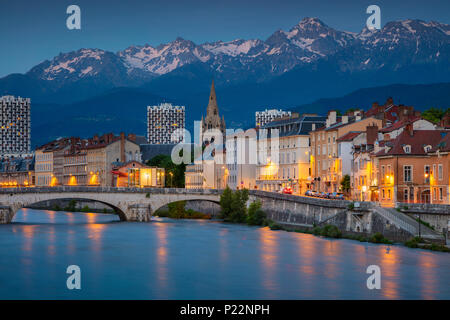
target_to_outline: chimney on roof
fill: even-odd
[[[343,115],[341,119],[342,124],[347,124],[348,122],[348,115]]]
[[[120,135],[120,160],[121,162],[125,162],[125,136],[124,132],[121,132]]]
[[[332,110],[328,112],[329,125],[331,126],[332,125],[336,123],[337,121],[337,112],[334,110]]]
[[[366,127],[366,136],[367,144],[369,145],[373,145],[377,139],[378,135],[378,126],[374,124],[373,124]]]
[[[136,135],[134,134],[128,134],[128,140],[135,142],[136,140]]]
[[[414,135],[413,124],[412,122],[408,122],[405,127],[405,131],[411,136],[413,136]]]
[[[113,142],[114,140],[114,135],[113,133],[109,133],[105,135],[106,144],[109,144]]]
[[[315,131],[316,129],[316,124],[314,123],[312,123],[312,131]]]

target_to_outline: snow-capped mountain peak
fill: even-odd
[[[173,71],[187,65],[195,63],[205,64],[215,71],[217,77],[237,79],[244,77],[258,80],[265,79],[282,74],[300,66],[305,66],[327,60],[332,61],[343,70],[363,70],[391,66],[394,70],[404,65],[418,63],[440,63],[450,59],[450,26],[435,21],[408,20],[388,22],[381,30],[368,30],[365,26],[359,34],[335,30],[317,18],[304,18],[288,31],[278,30],[264,41],[257,39],[208,42],[199,45],[180,37],[171,42],[154,47],[149,45],[134,45],[114,54],[100,49],[81,49],[77,51],[61,54],[32,68],[28,73],[36,78],[51,81],[77,81],[81,79],[106,79],[115,83],[134,81],[138,83]]]
[[[112,54],[100,49],[86,49],[84,48],[74,52],[61,53],[50,61],[45,61],[41,64],[30,70],[30,74],[39,74],[38,77],[44,80],[52,80],[64,78],[74,78],[78,77],[81,78],[87,76],[95,76],[100,70],[99,64],[100,66],[105,59],[105,55]]]

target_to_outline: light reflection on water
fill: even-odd
[[[117,216],[104,214],[59,212],[24,209],[16,214],[13,224],[0,226],[0,258],[0,299],[243,299],[440,299],[450,299],[450,254],[425,251],[397,246],[376,245],[347,240],[330,240],[309,235],[209,221],[197,221],[157,219],[150,223],[122,223]],[[82,291],[70,291],[66,289],[66,267],[72,264],[80,265],[82,272]],[[379,265],[382,273],[382,290],[368,290],[366,268],[372,264]]]
[[[261,263],[263,267],[264,278],[263,279],[263,286],[268,296],[266,297],[269,299],[275,299],[278,293],[277,278],[277,255],[278,251],[277,248],[278,244],[276,240],[276,232],[272,232],[269,228],[260,228],[259,230],[261,243],[260,247],[261,253]]]
[[[157,247],[156,253],[157,269],[155,274],[158,280],[160,290],[161,298],[168,298],[167,294],[168,286],[168,272],[168,239],[167,241],[168,236],[167,231],[168,225],[163,223],[155,223],[156,227]]]

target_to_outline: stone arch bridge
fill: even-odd
[[[350,201],[340,200],[331,200],[275,193],[257,190],[249,190],[249,203],[255,201],[261,202],[262,208],[270,219],[285,226],[296,228],[301,227],[312,227],[316,225],[333,224],[344,232],[372,234],[378,232],[391,239],[402,241],[418,234],[419,229],[423,237],[441,240],[442,236],[425,226],[419,227],[417,221],[407,215],[392,208],[383,208],[374,203],[368,202],[357,203],[354,208],[350,206]],[[65,186],[61,187],[5,188],[0,188],[0,224],[10,223],[18,209],[43,201],[66,199],[89,200],[99,202],[112,207],[118,214],[123,221],[150,221],[152,214],[161,207],[170,203],[185,200],[190,201],[195,200],[219,203],[222,190],[206,189],[144,188],[85,187],[84,187]]]
[[[0,189],[0,223],[10,223],[17,211],[24,207],[44,201],[65,199],[86,200],[94,201],[102,203],[114,209],[122,221],[139,221],[141,222],[150,221],[153,212],[170,203],[185,200],[198,200],[209,201],[219,203],[221,193],[217,190],[205,189],[196,190],[168,188],[163,189],[155,188],[126,188],[104,187],[87,187],[63,186],[61,187],[8,188]]]
[[[206,189],[150,188],[84,187],[80,186],[63,186],[57,187],[11,188],[0,189],[0,223],[10,223],[17,211],[24,207],[44,201],[68,199],[97,201],[114,209],[123,221],[149,221],[153,213],[160,208],[170,203],[184,200],[191,201],[195,200],[219,203],[222,190]],[[249,202],[260,201],[263,208],[271,219],[281,222],[311,225],[335,215],[340,212],[348,206],[348,201],[339,201],[318,199],[254,190],[249,190]]]

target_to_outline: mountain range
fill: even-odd
[[[32,133],[40,135],[40,127],[52,122],[71,117],[79,119],[78,134],[83,135],[83,128],[96,120],[98,131],[109,130],[104,112],[118,116],[125,123],[132,123],[136,113],[141,116],[141,133],[145,132],[145,107],[150,104],[167,101],[186,105],[188,122],[200,118],[206,107],[211,79],[215,79],[220,111],[224,113],[228,126],[243,126],[253,124],[255,110],[274,106],[288,109],[310,104],[319,99],[343,96],[361,88],[378,87],[394,84],[412,85],[450,82],[450,25],[432,21],[410,20],[388,22],[381,30],[370,30],[364,28],[358,33],[334,30],[317,18],[305,18],[288,31],[278,30],[265,40],[253,39],[249,40],[239,39],[227,42],[221,41],[199,44],[180,38],[168,43],[153,47],[149,45],[134,45],[116,53],[98,49],[86,49],[60,54],[35,66],[25,74],[12,74],[0,79],[0,95],[9,94],[31,97],[34,111],[33,116],[39,118],[38,126]],[[96,110],[96,105],[105,105],[107,101],[111,102],[111,96],[120,95],[122,105],[108,110]],[[43,110],[51,110],[52,119],[45,119]],[[64,134],[72,129],[62,128]],[[68,106],[78,108],[72,111]]]

